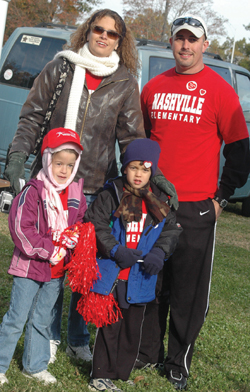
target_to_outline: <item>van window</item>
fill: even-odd
[[[240,73],[236,73],[237,90],[240,101],[246,121],[250,123],[250,81],[248,76]]]
[[[230,72],[228,68],[225,68],[219,67],[212,65],[210,65],[206,64],[217,73],[231,85],[232,85],[232,81]]]
[[[10,52],[2,68],[0,75],[0,83],[7,84],[12,86],[21,87],[29,89],[32,87],[34,80],[45,66],[54,56],[58,51],[62,50],[62,46],[66,43],[66,40],[40,36],[21,34],[17,39]]]
[[[154,77],[174,67],[175,67],[175,61],[174,59],[158,57],[150,57],[149,62],[149,80]]]

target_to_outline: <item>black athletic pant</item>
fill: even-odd
[[[127,309],[121,309],[123,317],[124,318],[115,323],[98,329],[95,344],[93,356],[92,375],[93,378],[103,378],[128,380],[138,354],[141,336],[141,332],[144,315],[145,306],[132,305]]]
[[[179,242],[175,251],[170,260],[170,319],[169,332],[168,353],[165,363],[165,370],[178,369],[184,376],[188,376],[193,352],[194,344],[205,319],[208,309],[213,260],[215,233],[215,213],[212,199],[196,202],[181,202],[178,210],[176,214],[178,222],[182,225],[183,231],[179,238]],[[148,311],[145,318],[145,323],[150,323],[146,320],[154,317],[154,311]],[[140,348],[139,360],[145,358],[145,352],[141,352]],[[157,344],[159,348],[162,333],[157,335],[159,340]],[[162,331],[164,324],[160,324],[157,328]],[[142,344],[145,348],[144,341],[144,330],[143,328]],[[155,318],[155,322],[161,318]],[[154,348],[149,348],[153,352]]]

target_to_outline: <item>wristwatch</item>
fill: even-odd
[[[227,206],[228,202],[226,199],[223,199],[216,195],[215,195],[213,199],[217,202],[218,202],[221,208],[225,208]]]

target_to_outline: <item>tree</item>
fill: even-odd
[[[215,36],[221,36],[225,34],[225,29],[224,24],[228,21],[226,19],[215,12],[212,8],[213,4],[213,0],[132,0],[123,0],[125,20],[130,27],[137,38],[143,38],[154,39],[155,34],[153,26],[157,23],[157,40],[168,41],[171,34],[170,27],[172,20],[181,15],[188,12],[193,14],[197,14],[204,18],[207,25],[209,38]],[[144,33],[144,29],[140,29],[142,25],[147,27],[147,36],[143,35]]]
[[[212,39],[209,44],[209,46],[206,52],[209,52],[218,55],[223,59],[225,59],[225,52],[221,45],[220,44],[218,39]]]
[[[250,60],[246,58],[243,59],[239,61],[239,65],[249,70],[250,72]]]
[[[130,27],[136,39],[137,38],[144,38],[152,40],[160,40],[160,32],[159,28],[163,23],[163,17],[161,9],[159,5],[162,0],[159,3],[154,0],[123,0],[124,11],[123,9],[125,23]]]
[[[220,45],[218,40],[216,39],[211,41],[209,46],[208,51],[215,54],[219,54],[222,59],[226,61],[231,61],[233,46],[234,44],[235,48],[233,62],[246,68],[250,71],[250,58],[249,60],[250,52],[250,43],[247,43],[246,38],[244,38],[240,40],[235,42],[235,46],[234,43],[234,38],[227,37],[223,44]]]
[[[236,42],[235,47],[235,57],[234,62],[246,68],[250,71],[250,43],[248,43],[246,42],[246,38],[243,38],[243,39]]]
[[[75,25],[79,19],[91,11],[93,7],[101,3],[101,0],[50,0],[11,0],[8,7],[8,12],[5,33],[5,41],[7,39],[16,27],[27,26],[34,26],[42,22],[49,23],[58,23],[70,25]]]
[[[129,25],[136,39],[137,38],[144,38],[152,40],[159,40],[160,38],[159,26],[161,26],[163,22],[162,14],[158,11],[154,11],[150,8],[144,9],[144,14],[139,14],[136,19],[128,14],[125,18],[125,23]],[[151,15],[154,14],[154,17]]]

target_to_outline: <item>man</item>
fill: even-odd
[[[198,335],[208,311],[210,286],[213,260],[216,222],[236,187],[244,186],[248,176],[250,164],[248,132],[238,97],[231,86],[203,63],[203,55],[209,44],[207,40],[207,27],[201,17],[193,15],[185,15],[173,20],[170,41],[176,63],[175,67],[149,81],[144,87],[141,97],[146,132],[151,139],[159,143],[162,151],[159,162],[159,167],[165,176],[175,185],[180,204],[177,213],[177,220],[183,228],[177,248],[170,260],[170,317],[168,353],[164,366],[168,380],[178,389],[186,389],[195,341]],[[224,152],[226,160],[219,187],[218,182],[220,149],[223,139],[225,143]],[[139,360],[145,361],[145,353],[140,349]],[[146,326],[149,318],[153,311],[149,311],[146,316]],[[146,346],[143,337],[141,347]]]

